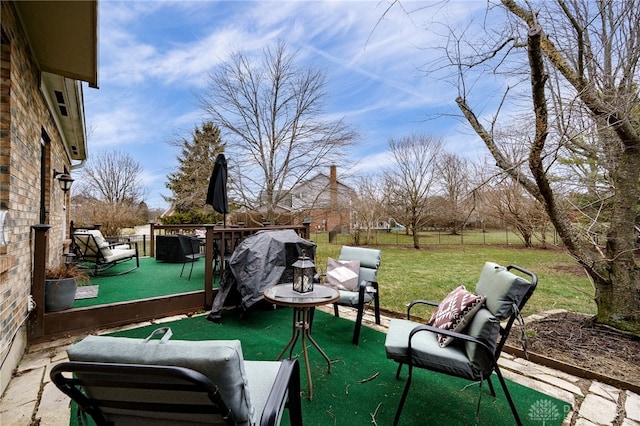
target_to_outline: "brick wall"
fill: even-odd
[[[63,215],[64,195],[53,179],[53,168],[60,170],[69,165],[61,140],[39,87],[40,75],[32,56],[12,3],[2,1],[0,7],[2,44],[0,56],[0,207],[9,211],[11,233],[8,246],[0,247],[0,359],[4,359],[6,354],[17,349],[12,346],[20,328],[27,322],[27,303],[31,288],[33,253],[31,227],[41,222],[40,216],[42,187],[44,186],[45,223],[50,224],[48,254],[49,265],[61,259],[64,237]],[[43,150],[42,139],[43,133],[48,135],[49,141]],[[16,366],[3,365],[1,370],[12,369]],[[0,383],[0,394],[4,389],[5,383]]]

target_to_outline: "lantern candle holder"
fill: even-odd
[[[307,293],[313,291],[313,279],[315,272],[315,266],[311,259],[308,257],[303,249],[302,254],[292,266],[293,270],[293,291],[300,293]]]

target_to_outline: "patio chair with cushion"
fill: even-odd
[[[473,294],[461,286],[452,291],[440,304],[419,300],[412,302],[408,307],[406,320],[392,319],[386,338],[385,347],[387,357],[399,363],[396,375],[398,380],[403,364],[408,365],[408,378],[395,415],[394,426],[398,423],[411,383],[413,368],[421,368],[479,382],[481,391],[482,382],[487,380],[492,397],[496,395],[491,380],[492,372],[496,373],[517,424],[522,424],[499,367],[498,360],[513,324],[522,309],[535,290],[538,277],[533,273],[514,265],[504,267],[488,261],[483,268]],[[411,309],[422,305],[429,305],[437,308],[426,325],[411,320]],[[477,411],[481,405],[478,399]],[[519,276],[524,274],[528,279]]]
[[[289,425],[302,425],[299,366],[298,360],[270,361],[244,361],[240,340],[190,341],[169,340],[170,328],[160,328],[146,339],[140,339],[104,336],[88,336],[67,350],[70,361],[58,364],[51,370],[51,377],[56,386],[79,405],[78,416],[86,420],[87,413],[99,425],[159,425],[194,424],[237,425],[279,425],[286,407],[289,413]],[[157,333],[165,335],[159,340],[150,338]]]
[[[100,273],[114,266],[119,263],[131,260],[135,260],[135,264],[131,268],[124,271],[119,271],[116,275],[125,274],[139,267],[139,260],[137,243],[109,243],[99,230],[78,230],[73,235],[73,241],[78,261],[80,265],[87,268],[94,274]]]
[[[352,343],[358,345],[361,326],[365,307],[373,301],[375,322],[380,325],[379,291],[377,275],[381,259],[381,250],[367,248],[342,246],[338,260],[328,258],[325,283],[339,290],[340,298],[334,305],[334,315],[339,316],[338,305],[353,307],[357,309],[357,313]]]

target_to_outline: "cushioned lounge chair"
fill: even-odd
[[[139,260],[137,243],[109,243],[99,230],[78,230],[72,235],[77,257],[77,261],[83,266],[90,270],[94,274],[98,274],[122,262],[133,260],[135,261],[130,269],[118,272],[116,275],[125,274],[139,267]]]

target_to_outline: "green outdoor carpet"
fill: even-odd
[[[140,267],[123,275],[106,275],[125,271],[135,265],[133,260],[118,264],[100,274],[91,277],[90,285],[99,285],[99,292],[97,298],[75,300],[73,308],[92,306],[108,303],[113,303],[168,295],[199,290],[203,290],[205,261],[202,259],[194,263],[192,275],[190,281],[188,278],[191,265],[189,263],[185,264],[183,276],[180,277],[182,263],[173,263],[157,262],[154,258],[140,258]],[[214,273],[214,287],[217,287],[218,276]]]
[[[306,398],[307,380],[299,341],[293,355],[301,361],[301,387],[303,394],[302,405],[304,424],[317,426],[338,425],[358,426],[367,425],[390,426],[406,380],[406,367],[400,381],[395,379],[397,364],[386,358],[384,347],[385,334],[366,327],[363,328],[359,346],[352,345],[353,322],[317,311],[313,325],[313,337],[333,361],[331,375],[327,373],[326,362],[311,345],[309,351],[313,383],[313,402]],[[493,377],[497,398],[492,398],[485,382],[480,392],[478,386],[466,381],[439,374],[416,369],[400,423],[407,426],[426,425],[514,425],[514,419],[497,379]],[[169,326],[173,332],[173,340],[241,339],[245,360],[274,360],[291,336],[292,328],[292,310],[288,308],[262,308],[251,310],[241,318],[234,312],[225,312],[221,323],[213,323],[200,316],[168,323],[123,331],[111,335],[141,338],[147,337],[153,330],[162,326]],[[508,380],[508,386],[523,422],[528,425],[560,425],[570,408],[568,404]],[[482,392],[479,417],[476,421],[476,407]],[[286,412],[282,424],[287,426],[289,422]],[[76,416],[72,411],[72,425]]]

